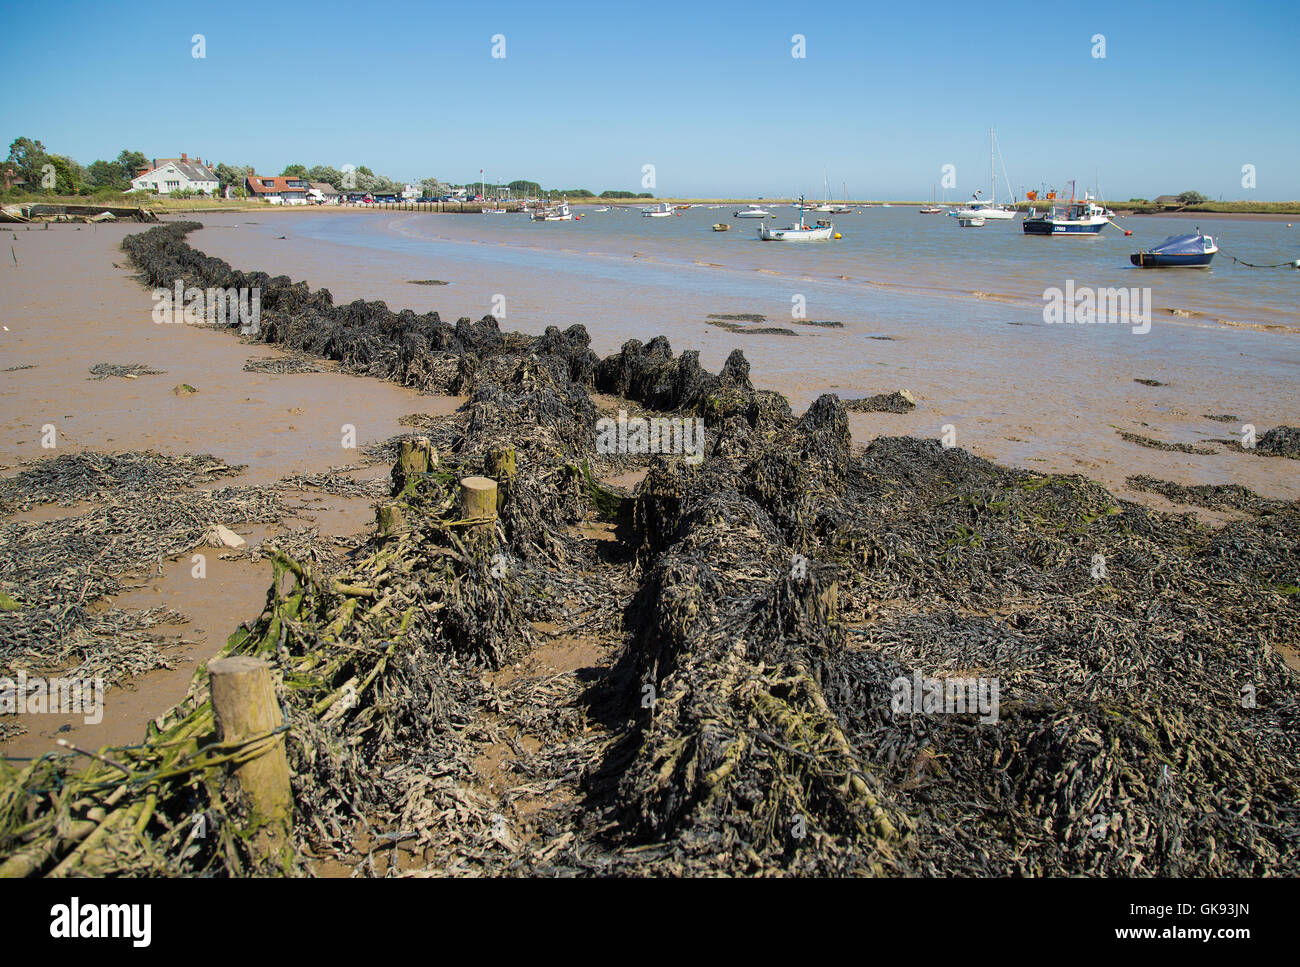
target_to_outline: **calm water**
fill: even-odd
[[[667,335],[675,351],[699,349],[703,365],[715,371],[737,346],[751,362],[756,385],[784,392],[797,412],[824,391],[851,398],[907,387],[921,402],[911,415],[852,414],[855,438],[895,432],[938,437],[946,424],[958,427],[959,445],[1004,462],[1099,477],[1121,490],[1126,474],[1145,472],[1190,483],[1239,482],[1278,496],[1300,497],[1294,462],[1226,454],[1200,456],[1145,449],[1121,440],[1120,428],[1169,441],[1201,443],[1240,428],[1204,420],[1204,414],[1230,414],[1263,430],[1279,423],[1300,425],[1300,330],[1295,303],[1300,273],[1292,269],[1248,269],[1219,255],[1211,270],[1136,270],[1127,255],[1197,225],[1218,237],[1223,250],[1255,263],[1300,257],[1300,236],[1283,221],[1124,219],[1132,238],[1109,227],[1096,239],[1025,238],[1018,221],[962,230],[953,219],[893,206],[835,218],[843,240],[802,245],[758,242],[755,221],[733,219],[730,208],[692,209],[679,217],[644,219],[634,210],[587,214],[580,222],[534,223],[525,217],[387,212],[266,212],[207,217],[193,244],[242,268],[261,269],[329,288],[337,302],[382,298],[392,307],[439,311],[445,319],[497,312],[504,328],[530,332],[582,322],[601,356],[615,351],[628,339]],[[1127,326],[1045,326],[1042,291],[1073,279],[1077,285],[1151,287],[1152,331],[1138,336]],[[713,314],[756,313],[792,335],[730,333],[707,323]],[[790,312],[796,296],[805,301],[808,319],[842,321],[842,329],[794,325]],[[774,210],[781,225],[797,214],[789,207]],[[1153,389],[1133,382],[1141,377],[1169,384]],[[710,231],[717,220],[732,224],[730,233]],[[449,282],[444,286],[410,285],[426,278]]]
[[[1150,287],[1155,308],[1191,310],[1213,320],[1270,324],[1296,324],[1300,271],[1253,269],[1231,262],[1228,253],[1253,263],[1274,263],[1300,257],[1300,231],[1284,222],[1140,217],[1124,218],[1118,223],[1134,233],[1130,238],[1110,226],[1091,239],[1027,237],[1018,220],[965,229],[943,215],[919,215],[914,208],[868,208],[857,214],[833,216],[842,240],[812,245],[761,243],[755,236],[758,220],[734,219],[731,208],[694,208],[671,218],[642,218],[635,209],[615,209],[566,223],[534,223],[524,216],[370,214],[366,225],[358,226],[350,215],[318,218],[294,230],[314,238],[408,252],[471,245],[479,247],[475,257],[489,262],[590,276],[591,280],[656,284],[671,280],[674,287],[712,291],[708,273],[766,274],[784,280],[811,280],[825,287],[826,304],[852,314],[852,299],[866,288],[903,288],[919,294],[1004,299],[1021,306],[1041,308],[1043,289],[1073,279],[1077,285]],[[1197,227],[1215,236],[1222,250],[1210,270],[1175,272],[1136,269],[1129,264],[1128,254]],[[789,205],[772,208],[774,224],[787,225],[797,214]],[[788,316],[791,296],[786,296],[764,314]],[[712,223],[729,222],[732,231],[715,234]]]

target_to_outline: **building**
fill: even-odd
[[[249,197],[262,200],[274,205],[304,205],[309,203],[310,183],[303,178],[294,176],[261,176],[250,170],[245,179],[245,188]]]
[[[1161,195],[1154,199],[1154,204],[1162,208],[1178,208],[1183,207],[1183,203],[1179,200],[1178,196],[1172,195]]]
[[[185,190],[214,197],[218,193],[219,181],[211,166],[197,157],[191,158],[183,152],[178,159],[154,159],[150,164],[139,169],[131,181],[132,189],[164,195]]]
[[[405,183],[399,196],[404,200],[413,201],[422,196],[423,192],[419,185],[411,183]]]
[[[307,195],[309,200],[315,204],[330,204],[335,205],[340,204],[342,197],[341,193],[328,183],[320,183],[314,182],[309,184]]]

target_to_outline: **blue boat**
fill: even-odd
[[[1098,235],[1107,224],[1111,224],[1109,211],[1089,200],[1071,203],[1063,209],[1053,208],[1050,212],[1039,215],[1032,212],[1022,222],[1023,233],[1027,235],[1093,237]]]
[[[1129,259],[1133,265],[1142,268],[1169,267],[1209,267],[1218,249],[1212,237],[1199,233],[1199,228],[1197,232],[1172,236],[1150,250],[1132,254]]]

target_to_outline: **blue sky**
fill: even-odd
[[[956,199],[988,184],[988,128],[994,125],[1013,188],[1101,181],[1106,197],[1123,199],[1196,189],[1216,198],[1300,199],[1299,6],[1290,0],[1260,2],[916,3],[390,3],[378,2],[175,7],[166,12],[101,3],[25,4],[6,11],[6,36],[50,38],[48,42],[15,45],[6,56],[6,87],[0,97],[0,137],[29,136],[85,164],[129,147],[157,157],[189,153],[278,173],[290,162],[364,165],[395,178],[466,181],[485,168],[490,180],[534,179],[548,186],[641,190],[642,165],[654,164],[657,194],[686,196],[821,195],[825,170],[836,196],[846,181],[850,197],[928,198],[946,163],[957,169]],[[793,34],[806,36],[806,58],[791,57]],[[206,58],[190,56],[195,33],[206,35]],[[1241,187],[1244,164],[1256,166],[1256,189]],[[491,57],[494,34],[505,35],[505,59]],[[1105,35],[1106,57],[1093,58],[1093,34]]]

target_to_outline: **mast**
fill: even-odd
[[[994,158],[994,128],[990,127],[990,173],[991,195],[991,207],[996,206],[996,188]]]

